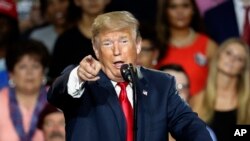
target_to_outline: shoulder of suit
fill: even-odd
[[[69,64],[66,68],[65,67],[61,73],[62,74],[69,72],[70,72],[76,67],[78,66],[72,64],[70,66]]]
[[[147,79],[152,80],[150,79],[154,78],[158,80],[162,80],[164,79],[169,80],[173,78],[174,77],[162,71],[154,69],[147,68],[143,67],[139,67],[139,71],[138,75],[139,79],[141,77],[145,77]]]

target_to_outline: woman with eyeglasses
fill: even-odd
[[[137,63],[138,65],[143,66],[149,68],[155,68],[158,62],[159,51],[159,47],[158,42],[156,36],[156,31],[152,27],[154,26],[149,23],[143,22],[141,22],[139,28],[142,39],[141,46],[141,51],[139,55],[138,54]]]
[[[178,90],[179,94],[183,100],[187,101],[188,102],[190,94],[189,78],[188,77],[187,73],[185,71],[180,65],[176,64],[167,64],[169,65],[162,66],[159,70],[163,71],[169,74],[174,76],[176,80],[176,89]]]

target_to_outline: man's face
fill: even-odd
[[[46,141],[65,141],[65,121],[63,113],[59,112],[55,112],[46,116],[44,120],[43,129],[45,140]]]
[[[127,64],[132,63],[134,66],[136,63],[137,56],[140,52],[141,46],[141,41],[136,39],[135,35],[134,35],[130,29],[122,29],[122,30],[107,32],[100,33],[96,38],[96,42],[94,46],[94,49],[97,57],[101,63],[102,65],[102,69],[109,78],[114,81],[118,82],[123,81],[123,79],[120,72],[120,69],[123,64]]]

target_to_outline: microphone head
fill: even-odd
[[[130,68],[131,66],[127,64],[123,64],[120,69],[121,74],[124,80],[128,82],[132,82],[131,72]]]

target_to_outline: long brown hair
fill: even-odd
[[[170,2],[170,0],[158,0],[158,4],[157,19],[156,25],[157,37],[160,42],[161,46],[161,50],[162,54],[160,54],[160,58],[162,58],[167,50],[168,50],[168,45],[170,37],[170,29],[169,20],[166,15],[165,12]],[[193,14],[194,12],[190,25],[190,27],[196,31],[197,32],[204,32],[204,26],[203,21],[201,17],[197,6],[195,1],[194,0],[190,0],[193,10]]]
[[[237,123],[240,124],[250,124],[250,59],[249,48],[247,44],[241,40],[237,38],[232,38],[227,40],[222,43],[214,57],[212,59],[209,69],[209,73],[207,82],[207,86],[203,92],[204,95],[202,105],[202,111],[200,115],[201,118],[205,121],[209,123],[212,119],[214,115],[214,107],[216,98],[217,86],[217,78],[218,70],[217,66],[219,57],[223,51],[227,48],[229,44],[236,43],[242,46],[247,54],[245,60],[245,65],[238,78],[237,91],[238,100],[237,115]]]

